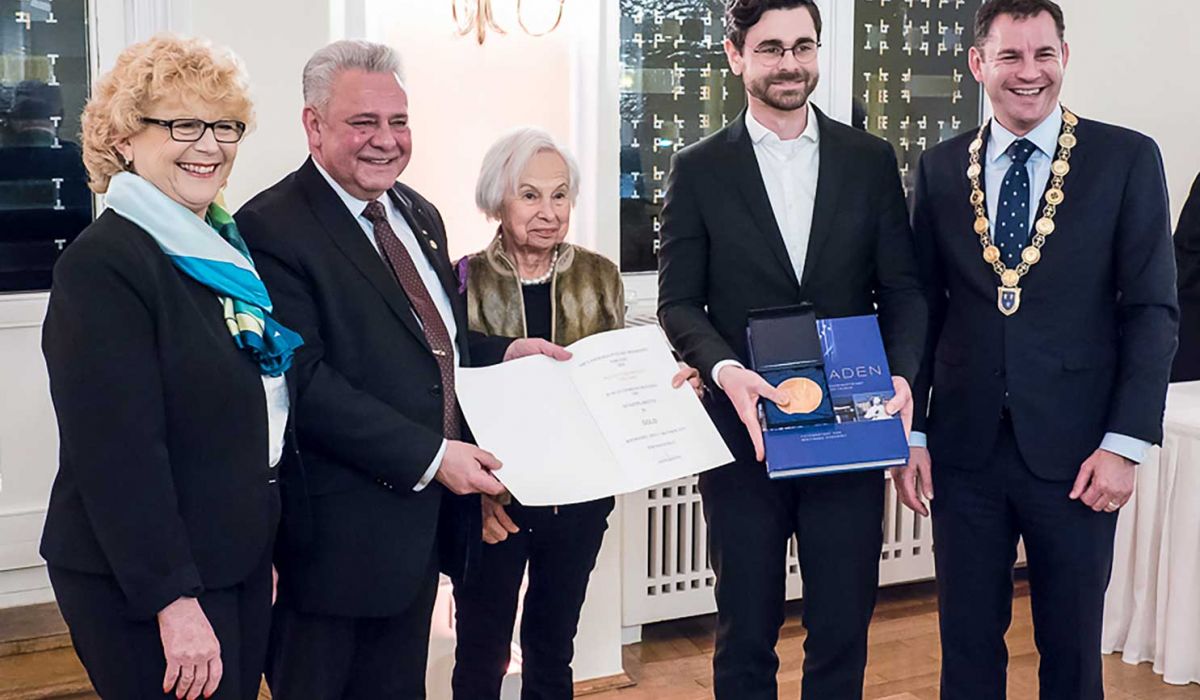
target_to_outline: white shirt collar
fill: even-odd
[[[1053,159],[1063,122],[1061,108],[1057,107],[1039,125],[1023,137],[1018,137],[999,123],[997,119],[992,120],[990,132],[990,140],[988,152],[988,159],[993,162],[1006,154],[1011,144],[1020,138],[1024,138],[1030,141],[1047,157]]]
[[[745,117],[745,122],[748,133],[754,144],[760,144],[769,138],[768,142],[788,143],[802,139],[807,139],[813,143],[819,143],[819,129],[815,112],[811,108],[811,104],[806,104],[805,108],[808,112],[807,126],[798,139],[783,142],[775,133],[755,119],[750,109],[746,108]]]
[[[336,182],[322,166],[313,157],[312,161],[316,168],[354,217],[361,217],[365,209],[371,202],[367,200],[361,200],[348,193],[340,184]],[[382,198],[385,208],[387,208],[386,196]]]

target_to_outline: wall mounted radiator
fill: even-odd
[[[714,596],[715,576],[710,564],[707,548],[707,531],[696,477],[687,477],[622,497],[622,527],[623,627],[634,628],[649,623],[711,613],[716,611]],[[889,477],[886,486],[882,548],[880,554],[880,585],[888,585],[926,580],[933,578],[932,526],[928,519],[919,517],[902,505]],[[787,598],[794,601],[803,595],[794,538],[789,544],[787,554]]]

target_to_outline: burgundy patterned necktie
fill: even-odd
[[[435,357],[441,374],[442,384],[444,437],[450,441],[460,438],[460,423],[454,387],[454,353],[453,342],[428,290],[421,278],[408,251],[395,233],[388,220],[384,205],[377,200],[367,205],[362,215],[372,223],[375,240],[408,298],[423,328],[427,342]]]

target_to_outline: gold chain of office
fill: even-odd
[[[1078,143],[1074,132],[1079,118],[1064,106],[1062,110],[1063,124],[1058,140],[1059,151],[1051,166],[1052,178],[1044,196],[1045,205],[1041,216],[1035,223],[1032,239],[1021,252],[1021,262],[1014,268],[1008,268],[1002,260],[1002,253],[991,238],[991,228],[980,178],[982,174],[981,155],[984,149],[984,139],[990,120],[981,126],[975,139],[969,146],[970,157],[967,175],[971,183],[970,201],[976,215],[974,230],[980,241],[984,261],[991,266],[1000,279],[1002,286],[998,288],[998,305],[1002,314],[1012,315],[1020,306],[1020,281],[1042,258],[1041,250],[1056,227],[1054,219],[1059,205],[1065,200],[1063,187],[1066,177],[1071,170],[1070,161],[1072,151]]]

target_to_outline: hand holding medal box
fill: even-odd
[[[750,312],[747,331],[751,362],[754,370],[788,397],[785,404],[763,400],[759,407],[769,477],[778,478],[886,467],[905,463],[908,455],[907,442],[901,418],[888,413],[885,407],[895,392],[876,318],[869,316],[817,320],[810,305]]]

